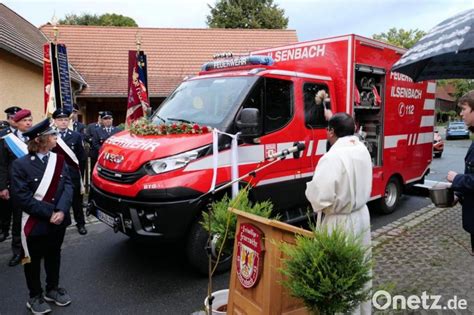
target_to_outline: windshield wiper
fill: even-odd
[[[155,115],[155,117],[156,117],[164,123],[166,123],[166,120],[159,116],[160,115]]]
[[[167,120],[172,121],[176,121],[190,124],[194,122],[192,122],[184,119],[176,118],[169,118],[168,116]]]

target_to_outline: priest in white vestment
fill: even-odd
[[[365,145],[354,135],[355,127],[353,118],[345,113],[337,113],[329,120],[327,133],[328,141],[331,145],[331,149],[318,162],[312,181],[307,184],[306,195],[311,204],[313,209],[318,215],[318,224],[322,212],[324,216],[322,223],[327,226],[330,232],[337,225],[346,230],[360,236],[363,245],[370,248],[371,244],[370,225],[370,216],[366,204],[369,200],[372,186],[372,164],[371,157]],[[353,314],[360,314],[364,315],[371,314],[371,300],[363,303],[354,310]],[[366,288],[371,288],[371,282],[367,282]],[[371,254],[370,249],[367,254]]]

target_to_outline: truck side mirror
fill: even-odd
[[[259,137],[261,134],[260,114],[258,109],[254,108],[244,108],[240,113],[236,121],[236,125],[239,130],[241,131],[241,136],[246,142],[245,138],[252,138]]]

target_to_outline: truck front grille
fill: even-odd
[[[127,184],[131,184],[135,182],[146,174],[145,170],[142,168],[134,172],[125,173],[123,172],[118,172],[106,169],[101,166],[98,165],[97,168],[99,176],[105,179],[110,181],[123,183]]]

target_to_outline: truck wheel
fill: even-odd
[[[203,274],[208,275],[208,263],[209,265],[208,257],[206,249],[208,241],[209,236],[207,231],[202,227],[198,220],[196,220],[191,228],[187,241],[186,248],[186,255],[189,262],[197,271]],[[222,273],[230,270],[232,261],[232,255],[222,255],[219,260],[219,263],[215,271],[215,275],[216,274]],[[217,258],[215,254],[211,254],[212,258],[212,267],[214,268]]]
[[[389,214],[395,211],[396,207],[397,207],[400,200],[401,194],[401,185],[398,179],[392,176],[386,184],[384,196],[378,200],[377,205],[377,209],[380,213],[385,214]]]
[[[442,152],[437,152],[439,153],[435,153],[434,156],[436,158],[441,158],[442,154]]]

